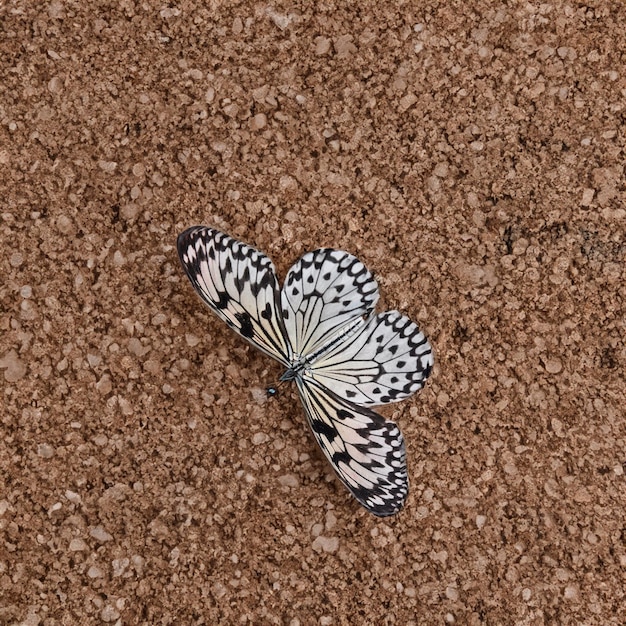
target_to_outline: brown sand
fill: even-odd
[[[361,3],[354,9],[322,3],[243,2],[205,8],[202,2],[8,2],[0,7],[0,179],[2,256],[0,358],[3,404],[0,449],[0,624],[327,624],[625,624],[626,539],[624,342],[625,212],[624,150],[626,11],[623,3],[517,3],[486,10],[487,2]],[[180,269],[174,245],[178,232],[197,222],[216,226],[271,255],[282,275],[301,253],[325,245],[356,253],[380,279],[383,308],[398,308],[421,324],[436,348],[436,370],[424,392],[383,412],[400,423],[407,440],[412,491],[404,512],[381,521],[366,513],[337,482],[310,435],[293,388],[268,401],[262,389],[277,380],[281,368],[238,338],[202,306]]]

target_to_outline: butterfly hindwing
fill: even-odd
[[[270,259],[259,251],[216,230],[206,227],[191,227],[178,237],[177,248],[183,267],[195,289],[205,302],[219,317],[256,347],[284,364],[288,365],[291,352],[278,308],[279,289],[274,267]]]
[[[347,325],[372,311],[378,299],[378,286],[371,274],[360,261],[347,252],[330,249],[319,249],[303,255],[289,270],[281,294],[281,307],[287,333],[294,352],[299,355],[311,355],[343,328]]]
[[[314,383],[298,380],[298,388],[311,429],[324,454],[340,479],[353,495],[369,512],[381,517],[395,514],[402,508],[408,494],[408,481],[405,446],[402,435],[396,424],[367,408],[358,406],[344,400],[329,390]]]
[[[432,349],[427,339],[415,323],[396,311],[389,311],[370,318],[359,331],[348,337],[313,363],[305,378],[311,378],[349,401],[365,406],[380,405],[404,399],[423,387],[433,365]]]

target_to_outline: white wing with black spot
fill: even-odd
[[[278,306],[280,294],[274,266],[270,259],[259,251],[212,228],[197,226],[188,229],[178,237],[177,246],[182,265],[195,289],[204,301],[222,320],[256,347],[289,367],[291,351]]]
[[[367,406],[380,405],[405,399],[423,387],[432,369],[434,360],[432,349],[426,337],[410,319],[395,310],[371,317],[363,327],[314,361],[304,376],[306,380],[312,379],[346,399],[359,405]]]
[[[289,270],[281,294],[281,307],[286,330],[294,353],[304,356],[315,354],[317,350],[351,323],[363,316],[369,315],[374,308],[379,296],[377,283],[370,273],[361,262],[349,253],[331,249],[320,249],[303,255]]]
[[[371,513],[381,517],[393,515],[403,507],[408,494],[408,480],[405,445],[400,431],[395,423],[387,420],[370,409],[347,402],[329,390],[316,384],[298,380],[298,388],[310,426],[319,445],[340,479],[358,501]]]

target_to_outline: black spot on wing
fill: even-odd
[[[333,453],[332,457],[333,463],[337,466],[342,462],[347,465],[350,465],[351,457],[346,451],[338,452]]]
[[[266,303],[265,309],[261,311],[261,317],[267,320],[271,320],[272,318],[272,308],[270,304]]]
[[[240,325],[240,331],[243,336],[247,338],[253,337],[254,333],[253,327],[249,313],[237,313],[235,316]]]
[[[325,422],[321,420],[314,420],[311,424],[312,429],[318,434],[324,436],[330,443],[338,436],[338,432],[332,425]]]
[[[215,303],[216,308],[219,309],[224,309],[228,306],[230,299],[230,298],[226,292],[218,292],[219,299]]]

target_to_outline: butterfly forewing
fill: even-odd
[[[431,345],[416,324],[395,310],[371,317],[362,329],[350,336],[312,363],[311,369],[305,373],[305,379],[311,378],[346,399],[360,405],[379,405],[404,399],[423,387],[433,365],[433,355]]]
[[[404,442],[400,431],[394,422],[385,420],[382,416],[367,408],[358,406],[346,401],[327,389],[314,383],[298,380],[298,388],[310,426],[320,447],[342,482],[365,508],[375,515],[383,517],[395,514],[402,508],[408,493],[408,480]]]
[[[177,246],[182,265],[195,289],[209,307],[230,326],[259,349],[288,366],[290,361],[291,351],[278,307],[279,289],[274,267],[270,259],[259,251],[216,230],[205,227],[192,227],[181,234],[178,238]]]
[[[306,254],[297,261],[289,271],[281,293],[282,314],[289,339],[294,352],[299,355],[312,355],[342,329],[359,317],[370,314],[378,299],[378,286],[371,274],[358,259],[346,252],[330,249],[320,249]]]

